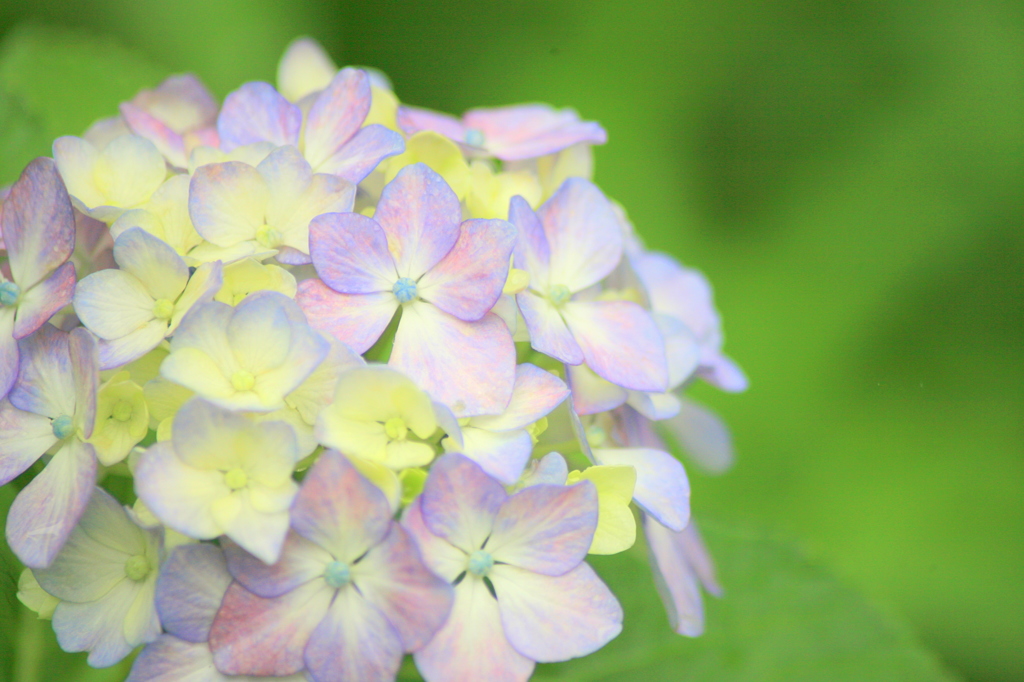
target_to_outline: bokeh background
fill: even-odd
[[[713,521],[762,524],[787,535],[884,610],[905,616],[948,667],[969,681],[1024,681],[1024,4],[1015,1],[809,0],[575,0],[487,1],[146,0],[4,0],[0,5],[1,79],[45,78],[51,65],[17,61],[10,38],[27,22],[83,30],[142,55],[158,74],[193,70],[221,96],[247,79],[273,80],[277,58],[295,35],[313,35],[343,64],[373,65],[389,74],[402,101],[446,110],[538,100],[574,107],[609,130],[609,144],[597,150],[597,182],[623,204],[647,242],[705,271],[714,283],[728,338],[727,350],[750,373],[752,389],[733,397],[699,386],[694,395],[714,408],[731,424],[739,457],[732,473],[710,478],[691,468],[696,514]],[[42,119],[0,152],[5,185],[24,161],[46,151],[43,134],[78,134],[91,119],[114,111],[79,95],[63,101],[57,92]],[[118,73],[99,74],[98,93],[117,86]],[[11,101],[0,106],[0,128],[10,121]]]

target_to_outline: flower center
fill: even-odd
[[[61,415],[52,421],[52,432],[55,437],[62,440],[68,437],[71,433],[73,429],[72,418],[67,415]]]
[[[349,566],[346,563],[338,561],[332,561],[326,565],[323,575],[324,579],[328,586],[335,589],[339,589],[348,584],[351,580],[351,574]]]
[[[418,296],[418,288],[415,281],[406,277],[402,277],[397,280],[393,286],[393,292],[396,297],[402,303],[409,302]]]
[[[135,582],[141,582],[149,575],[151,568],[149,560],[144,555],[135,555],[128,559],[125,564],[124,569],[126,577]]]
[[[283,236],[279,231],[270,225],[264,224],[256,230],[256,241],[263,246],[267,248],[276,248],[283,242]]]
[[[231,377],[231,383],[236,391],[251,391],[255,384],[255,378],[253,374],[245,370],[237,370]]]
[[[482,130],[471,128],[466,130],[465,135],[465,144],[476,147],[483,147],[485,142],[485,136]]]
[[[0,284],[0,306],[13,306],[17,304],[20,298],[21,290],[19,286],[13,282],[7,281]]]
[[[174,303],[168,299],[160,299],[154,302],[153,314],[156,319],[165,320],[169,319],[172,317],[174,310]]]
[[[559,284],[551,287],[548,293],[549,300],[556,306],[560,305],[568,301],[571,296],[571,292],[566,285]]]
[[[231,490],[238,490],[245,487],[248,482],[248,477],[245,471],[240,468],[235,468],[225,473],[224,478],[225,483]]]
[[[128,401],[124,400],[120,400],[113,407],[111,416],[117,421],[122,422],[126,422],[130,420],[133,414],[133,405]]]
[[[490,553],[483,550],[476,550],[469,558],[467,568],[470,573],[481,578],[487,576],[494,564],[494,560]]]
[[[408,433],[408,429],[404,421],[401,417],[392,417],[385,422],[384,426],[387,437],[391,440],[405,440]]]

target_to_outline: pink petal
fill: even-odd
[[[6,399],[0,402],[0,485],[6,484],[25,471],[58,440],[53,433],[51,421],[47,417],[17,409]]]
[[[516,240],[516,231],[513,225],[503,220],[468,220],[462,224],[458,240],[444,258],[418,281],[419,293],[422,298],[437,305],[440,309],[465,321],[477,321],[492,308],[500,295],[508,275],[510,256]]]
[[[327,333],[349,346],[355,353],[363,353],[375,343],[390,322],[399,304],[391,291],[374,294],[339,294],[316,278],[305,280],[298,285],[296,300],[311,326]]]
[[[179,132],[197,129],[214,124],[218,113],[218,105],[209,91],[198,78],[191,74],[182,74],[169,76],[154,89],[141,91],[132,100],[132,104],[142,108],[166,122],[175,130]]]
[[[71,437],[58,451],[43,470],[21,491],[11,506],[7,520],[6,535],[10,547],[25,565],[34,568],[44,568],[50,565],[82,515],[93,491],[96,478],[97,462],[93,446]]]
[[[493,523],[493,528],[487,547],[495,560],[547,575],[560,575],[572,569],[584,559],[592,542],[598,519],[597,490],[588,480],[572,486],[535,485],[521,490],[509,498],[498,511]]]
[[[25,291],[33,287],[71,257],[75,242],[75,219],[69,196],[54,161],[48,158],[37,158],[26,167],[4,201],[0,222],[13,280]]]
[[[383,541],[371,549],[366,556],[352,567],[354,583],[364,598],[382,612],[400,637],[402,649],[407,652],[418,650],[430,640],[447,618],[452,606],[453,592],[448,582],[438,577],[425,566],[415,542],[406,530],[397,524],[392,524],[391,529]]]
[[[452,248],[460,235],[461,205],[456,195],[442,178],[425,164],[415,163],[402,169],[383,190],[374,218],[385,231],[390,252],[394,258],[399,275],[416,280],[439,262]]]
[[[292,526],[296,532],[326,549],[339,561],[351,563],[384,538],[391,526],[391,509],[383,493],[358,472],[345,455],[333,450],[322,454],[304,480],[291,512]]]
[[[171,165],[177,168],[187,168],[188,162],[185,145],[181,134],[175,131],[165,123],[139,106],[130,102],[120,104],[119,110],[131,132],[150,141]]]
[[[539,217],[524,198],[518,195],[511,198],[509,212],[509,221],[516,227],[518,235],[515,250],[515,266],[526,271],[530,274],[532,284],[536,290],[546,290],[550,285],[550,247]]]
[[[610,274],[620,262],[623,250],[622,228],[611,204],[594,184],[582,178],[568,178],[538,212],[551,250],[550,269],[551,285],[564,284],[571,292],[578,292],[600,281]]]
[[[159,579],[156,586],[155,600],[161,624],[165,631],[189,642],[206,644],[215,615],[232,580],[228,571],[223,552],[215,544],[196,543],[177,546],[161,567]]]
[[[437,132],[457,142],[464,142],[465,136],[465,127],[459,119],[453,116],[421,108],[400,105],[397,116],[397,121],[400,128],[408,135],[412,135],[419,131],[428,130]]]
[[[427,529],[422,513],[422,497],[417,497],[406,509],[402,517],[402,526],[408,531],[415,541],[424,562],[429,569],[450,583],[467,568],[468,554]]]
[[[516,376],[511,399],[505,411],[500,415],[475,417],[471,424],[476,427],[496,431],[523,428],[545,416],[557,407],[570,393],[568,386],[554,374],[528,363],[517,365]]]
[[[547,105],[529,104],[495,108],[483,108],[468,111],[463,118],[465,127],[479,130],[483,133],[487,149],[498,158],[507,161],[523,160],[554,153],[578,143],[605,144],[608,135],[598,123],[580,121],[575,111],[570,109],[556,110]]]
[[[459,454],[447,454],[435,460],[424,488],[421,499],[421,510],[426,527],[434,534],[443,538],[468,554],[480,549],[484,542],[490,536],[495,517],[508,496],[501,484],[486,474],[479,465]]]
[[[332,156],[317,167],[318,172],[330,173],[356,185],[369,175],[380,163],[383,159],[402,153],[406,147],[402,136],[380,124],[372,124],[362,128]]]
[[[317,95],[307,115],[304,133],[305,156],[313,167],[317,168],[330,157],[356,133],[369,113],[371,102],[371,92],[369,80],[364,71],[352,68],[344,68],[337,73],[327,87]]]
[[[690,487],[685,471],[681,463],[669,454],[659,450],[643,448],[610,448],[592,450],[597,464],[631,466],[636,468],[637,475],[634,498],[637,504],[663,524],[675,531],[682,530],[689,521],[689,509]]]
[[[71,302],[75,290],[76,278],[76,269],[74,263],[66,262],[58,268],[45,280],[23,293],[17,307],[17,320],[14,330],[14,337],[20,339],[34,332],[54,315]]]
[[[506,431],[491,431],[469,426],[462,431],[462,445],[454,448],[446,446],[450,451],[460,452],[477,463],[490,475],[506,485],[513,485],[519,478],[529,460],[533,447],[533,442],[529,433],[521,429]]]
[[[514,383],[515,371],[515,349],[511,335],[501,319],[490,312],[477,322],[464,322],[423,300],[404,305],[389,363],[409,376],[435,399],[449,406],[457,417],[500,413],[508,403]]]
[[[415,654],[416,666],[427,682],[527,682],[534,669],[534,662],[515,650],[507,639],[502,625],[497,602],[491,595],[483,581],[468,575],[455,589],[455,599],[451,615],[443,627],[428,645]]]
[[[82,436],[86,439],[91,438],[96,418],[96,400],[99,387],[99,359],[96,338],[85,328],[79,327],[71,331],[69,337],[69,352],[75,388],[75,410],[74,415],[76,424],[82,431]]]
[[[315,679],[337,682],[390,682],[395,680],[403,655],[402,643],[398,634],[381,611],[362,597],[353,587],[347,586],[339,591],[328,613],[312,633],[305,651],[306,667]]]
[[[217,668],[227,675],[249,675],[282,676],[296,673],[305,667],[303,652],[313,631],[327,614],[334,591],[318,580],[306,584],[277,598],[265,599],[249,592],[236,581],[229,587],[210,631],[210,645]]]
[[[261,82],[249,82],[227,96],[217,120],[217,127],[223,151],[230,151],[237,147],[264,141],[270,142],[277,146],[297,145],[302,122],[301,110],[278,93],[271,85]]]
[[[517,295],[516,299],[529,332],[531,345],[535,349],[570,365],[578,365],[584,361],[584,354],[558,309],[547,299],[527,290]]]
[[[309,241],[310,255],[318,274],[325,283],[337,292],[347,294],[359,294],[385,291],[390,293],[398,277],[393,259],[388,251],[387,238],[379,224],[372,219],[356,213],[326,213],[313,219],[309,227]]]
[[[231,541],[226,539],[221,540],[230,574],[248,590],[264,598],[278,597],[322,575],[325,567],[333,558],[327,551],[315,543],[290,530],[286,537],[280,559],[272,565],[266,564]]]
[[[495,565],[490,574],[497,596],[502,625],[509,640],[519,653],[539,662],[556,662],[587,655],[601,648],[622,631],[623,612],[614,595],[586,563],[581,563],[572,570],[558,577],[551,577],[508,565]]]
[[[668,372],[664,342],[651,316],[637,304],[630,301],[570,301],[563,306],[562,313],[568,326],[583,352],[587,364],[598,376],[625,388],[641,391],[664,392],[668,387]]]
[[[61,415],[73,416],[75,411],[75,385],[69,345],[69,334],[45,323],[34,334],[19,341],[20,364],[18,382],[9,394],[10,401],[18,408],[55,419]]]
[[[269,198],[266,182],[256,168],[236,160],[222,163],[208,164],[197,168],[189,184],[188,211],[196,231],[206,240],[218,246],[231,247],[242,241],[252,239],[265,218],[266,202]]]

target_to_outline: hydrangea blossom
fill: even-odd
[[[710,557],[690,517],[688,473],[665,444],[675,440],[705,472],[724,472],[734,457],[725,423],[683,393],[698,378],[730,392],[745,389],[747,379],[723,351],[721,323],[704,276],[644,247],[621,210],[592,181],[592,145],[605,143],[605,130],[569,111],[534,104],[472,110],[460,119],[401,104],[386,77],[369,69],[338,67],[314,40],[299,38],[280,61],[277,84],[247,83],[219,104],[193,75],[177,75],[121,104],[118,114],[53,144],[53,159],[36,159],[0,201],[0,482],[21,488],[7,515],[6,541],[25,565],[18,598],[52,623],[63,649],[88,652],[91,665],[111,665],[142,645],[129,678],[134,682],[256,680],[394,680],[407,653],[427,680],[526,680],[537,662],[566,660],[596,651],[622,630],[624,617],[616,598],[583,559],[627,550],[643,538],[672,629],[689,637],[704,631],[702,591],[719,594]]]

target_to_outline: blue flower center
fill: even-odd
[[[20,298],[21,290],[19,286],[13,282],[8,281],[6,282],[0,283],[0,305],[5,306],[13,306],[17,304]]]
[[[62,440],[68,437],[71,433],[73,429],[72,418],[67,415],[61,415],[52,421],[52,432],[55,437]]]
[[[393,286],[393,292],[396,297],[402,303],[406,303],[417,297],[418,293],[418,288],[415,281],[406,277],[402,277],[397,280]]]
[[[467,570],[472,574],[479,577],[486,577],[494,564],[494,560],[491,554],[483,550],[477,550],[470,556],[468,561]]]
[[[348,584],[351,580],[351,574],[349,566],[346,563],[338,561],[332,561],[326,565],[323,575],[324,579],[328,586],[335,589],[339,589]]]
[[[485,143],[485,136],[482,130],[471,128],[466,130],[465,135],[465,144],[476,147],[483,147]]]

